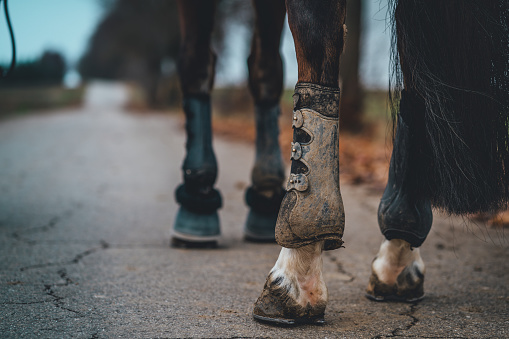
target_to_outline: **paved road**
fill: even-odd
[[[326,253],[324,261],[325,277],[329,287],[330,302],[326,315],[327,325],[320,327],[277,328],[254,322],[250,316],[252,306],[280,249],[274,244],[257,245],[242,242],[242,225],[247,212],[243,202],[243,191],[248,183],[254,150],[248,145],[230,143],[216,137],[215,144],[220,165],[219,187],[223,193],[225,205],[220,214],[224,237],[218,250],[191,250],[171,249],[168,245],[169,231],[177,208],[172,193],[180,179],[180,164],[183,157],[184,139],[181,120],[175,116],[130,114],[121,109],[126,94],[121,86],[96,84],[89,89],[86,105],[82,108],[39,114],[0,122],[0,337],[86,338],[227,337],[343,337],[352,338],[393,337],[509,337],[509,242],[503,232],[437,215],[434,227],[422,250],[427,266],[426,284],[427,298],[419,304],[373,303],[363,297],[371,261],[381,241],[376,222],[378,196],[364,187],[342,186],[347,215],[346,248]]]

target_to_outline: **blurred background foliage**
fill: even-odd
[[[79,60],[66,61],[63,55],[52,49],[43,52],[41,56],[32,60],[21,60],[11,77],[0,81],[0,113],[13,112],[29,112],[35,109],[45,109],[80,104],[87,82],[99,79],[129,83],[130,96],[129,109],[138,112],[151,111],[180,112],[181,97],[177,74],[177,61],[180,42],[179,24],[176,1],[172,0],[95,0],[95,6],[100,9],[96,24],[89,36],[88,41],[81,41],[85,48]],[[361,75],[370,79],[380,79],[385,70],[377,73],[370,69],[360,70],[361,59],[367,54],[366,50],[371,48],[370,57],[384,53],[384,41],[373,41],[372,34],[364,35],[365,32],[381,31],[380,26],[373,30],[374,1],[379,3],[378,12],[384,12],[383,5],[387,0],[348,1],[347,16],[348,35],[341,65],[342,90],[341,125],[342,178],[355,182],[384,182],[388,156],[386,144],[387,108],[385,88],[364,88]],[[218,0],[213,35],[213,48],[218,55],[216,69],[219,80],[213,92],[214,128],[216,133],[236,140],[253,141],[255,136],[252,100],[246,84],[247,67],[246,60],[249,53],[254,17],[251,0]],[[289,154],[289,147],[292,136],[291,124],[293,80],[288,82],[282,98],[281,136],[280,140],[284,154]],[[286,26],[281,50],[287,67],[286,79],[296,79],[297,70],[290,33]],[[234,81],[224,81],[224,74],[236,75]],[[232,62],[232,54],[242,61],[235,66]],[[75,20],[80,13],[74,10],[70,12]],[[30,9],[26,5],[23,9],[25,14]],[[31,32],[37,26],[31,22]]]
[[[15,110],[18,105],[22,109],[51,107],[51,100],[56,100],[54,105],[79,104],[79,93],[83,93],[83,85],[76,88],[64,88],[63,81],[71,69],[76,69],[75,75],[85,82],[99,79],[128,82],[131,93],[130,108],[138,110],[157,110],[179,109],[181,98],[177,74],[177,61],[180,42],[179,24],[176,0],[94,0],[103,13],[86,44],[86,49],[79,61],[68,64],[62,55],[53,50],[47,50],[36,60],[18,61],[18,65],[11,77],[0,81],[0,108],[2,112]],[[342,90],[341,124],[342,130],[357,133],[372,129],[370,124],[385,119],[386,107],[384,90],[364,90],[359,75],[359,67],[363,46],[362,42],[363,28],[366,24],[366,3],[370,0],[348,1],[347,17],[348,35],[341,66]],[[247,66],[240,70],[234,69],[226,56],[234,50],[236,55],[248,56],[254,19],[251,1],[239,0],[218,0],[213,35],[213,48],[218,55],[216,68],[219,75],[223,72],[247,72]],[[237,116],[250,119],[252,115],[252,102],[244,79],[243,83],[218,84],[213,93],[214,111],[221,116]],[[292,88],[287,88],[282,99],[283,114],[290,113],[292,109]],[[33,102],[25,95],[18,94],[24,87],[30,89]],[[60,91],[63,95],[45,93],[45,88],[51,88],[52,93]],[[290,42],[286,40],[281,49],[287,48]],[[41,94],[37,96],[35,86]]]
[[[0,87],[27,86],[49,86],[60,85],[66,71],[66,64],[63,56],[59,53],[55,51],[45,51],[38,60],[18,61],[16,66],[11,75],[0,82]]]
[[[62,84],[67,68],[64,58],[61,54],[55,51],[47,50],[37,60],[18,60],[15,68],[9,76],[0,80],[0,112],[2,116],[24,113],[34,109],[37,110],[79,105],[82,101],[84,89],[81,85],[75,88],[64,88]]]
[[[131,81],[137,84],[141,90],[136,96],[132,106],[138,107],[146,105],[151,108],[164,108],[178,105],[180,96],[176,73],[176,66],[179,44],[179,28],[176,2],[163,0],[98,0],[107,12],[98,26],[90,41],[88,50],[81,60],[79,66],[79,71],[84,79],[100,78]],[[363,94],[359,79],[360,40],[362,25],[362,1],[350,1],[348,11],[348,28],[349,34],[344,56],[341,75],[344,80],[342,88],[342,128],[356,132],[362,130]],[[241,27],[251,30],[254,21],[251,1],[227,0],[218,1],[213,38],[213,46],[218,55],[218,69],[229,67],[222,62],[225,49],[228,30]],[[236,102],[247,102],[249,94],[243,89],[228,101],[220,94],[217,103],[223,112],[237,107]],[[251,39],[245,39],[234,47],[248,51]]]
[[[133,81],[140,86],[142,91],[139,100],[143,101],[151,108],[161,108],[177,105],[180,101],[177,79],[176,66],[180,41],[179,25],[176,1],[156,0],[99,0],[107,13],[98,26],[90,41],[88,50],[81,60],[79,66],[79,71],[84,79],[91,79],[95,78]],[[224,0],[218,2],[213,39],[214,50],[218,53],[218,68],[225,67],[221,56],[225,49],[227,32],[233,25],[251,27],[253,20],[250,1]],[[246,40],[242,46],[235,47],[244,49],[248,48],[250,41]]]

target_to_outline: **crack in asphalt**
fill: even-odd
[[[89,249],[76,255],[73,259],[66,261],[54,262],[50,262],[38,264],[31,265],[22,267],[18,270],[23,271],[32,269],[69,265],[78,263],[85,257],[101,250],[110,249],[136,249],[143,248],[148,249],[152,248],[157,249],[163,249],[167,250],[168,246],[164,244],[111,244],[103,240],[100,240],[100,245]],[[90,244],[88,243],[78,243],[81,244]]]
[[[401,313],[399,314],[402,315],[407,316],[411,318],[411,320],[404,328],[398,327],[391,331],[391,334],[387,335],[378,335],[372,338],[372,339],[387,338],[391,338],[403,336],[406,337],[412,337],[414,336],[410,336],[400,333],[400,332],[409,330],[416,325],[419,321],[419,320],[415,315],[416,311],[418,310],[417,305],[418,305],[416,302],[411,304],[410,308],[407,312]]]
[[[65,298],[58,295],[54,292],[54,287],[66,287],[72,284],[76,284],[68,277],[66,269],[64,268],[57,271],[57,272],[64,281],[64,283],[60,283],[48,285],[45,285],[45,289],[44,292],[49,296],[53,298],[53,303],[56,307],[66,311],[71,312],[80,316],[83,316],[81,312],[65,307],[63,301]]]
[[[338,272],[345,275],[349,277],[349,280],[345,280],[345,283],[349,283],[354,281],[355,280],[355,276],[345,270],[342,263],[334,256],[333,256],[327,252],[325,252],[325,257],[327,257],[336,265]]]
[[[24,305],[41,304],[51,302],[53,301],[51,300],[44,300],[46,301],[41,301],[23,302],[3,302],[0,304],[5,305]]]
[[[72,216],[74,210],[69,210],[64,212],[59,216],[52,217],[45,225],[39,226],[17,231],[10,234],[16,240],[25,242],[31,245],[36,244],[37,241],[23,237],[25,235],[37,233],[42,232],[46,232],[54,228],[57,224],[66,219]],[[76,206],[79,207],[81,206]]]
[[[75,264],[79,263],[83,258],[96,252],[102,250],[109,248],[111,246],[105,241],[101,240],[99,246],[94,247],[76,255],[74,258],[68,261],[60,262],[52,262],[21,267],[19,271],[25,271],[31,269],[41,268],[66,265]]]

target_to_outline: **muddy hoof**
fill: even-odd
[[[423,287],[424,283],[424,275],[420,272],[418,268],[414,266],[411,266],[406,268],[399,274],[395,283],[393,284],[388,284],[381,282],[377,275],[373,272],[370,279],[366,293],[367,298],[374,301],[384,301],[407,302],[411,303],[421,301],[424,297],[424,291]]]
[[[323,315],[315,318],[309,319],[291,319],[273,318],[262,316],[257,315],[253,313],[253,318],[258,321],[262,323],[279,326],[289,326],[304,325],[308,324],[313,325],[325,325],[325,320]]]
[[[254,305],[253,316],[255,320],[265,323],[282,326],[289,326],[307,324],[323,325],[325,323],[324,314],[326,306],[326,302],[319,302],[314,305],[308,303],[304,306],[300,305],[290,293],[288,287],[279,285],[283,279],[281,278],[272,279],[272,274],[269,274],[262,293]]]

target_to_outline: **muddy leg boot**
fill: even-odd
[[[418,125],[424,123],[418,120],[424,118],[422,99],[411,93],[403,90],[400,106],[401,113],[398,117],[397,128],[389,170],[388,182],[380,203],[378,211],[378,221],[381,232],[386,239],[372,265],[372,273],[367,290],[367,296],[374,300],[392,300],[415,301],[423,297],[424,265],[420,258],[418,249],[425,240],[431,228],[433,219],[430,200],[418,196],[417,182],[422,178],[417,178],[412,174],[418,172],[412,167],[420,163],[410,157],[425,157],[425,153],[419,147],[419,141],[422,137],[417,134],[419,130]],[[400,272],[395,276],[392,272]]]
[[[251,175],[252,186],[247,189],[245,198],[246,202],[250,209],[245,226],[244,232],[246,240],[251,241],[260,242],[275,241],[275,229],[279,208],[284,195],[282,184],[284,180],[284,171],[278,139],[279,134],[278,121],[280,113],[279,105],[269,107],[259,106],[255,107],[256,117],[256,154],[255,163]]]
[[[299,83],[296,87],[294,97],[294,112],[293,119],[294,137],[292,145],[292,164],[290,177],[287,184],[287,191],[280,208],[276,229],[276,241],[283,247],[278,262],[271,272],[261,295],[256,302],[253,312],[254,319],[282,324],[313,323],[317,324],[322,323],[327,300],[326,288],[321,275],[321,250],[332,250],[341,247],[345,219],[339,184],[339,147],[338,134],[339,102],[340,93],[337,89],[306,83]],[[283,280],[274,277],[274,272],[279,272],[289,279]],[[302,265],[307,272],[299,272],[293,267]],[[290,263],[279,268],[280,261]],[[292,293],[280,293],[284,290],[298,292]]]
[[[186,149],[187,153],[182,166],[184,183],[176,189],[176,200],[181,206],[178,212],[172,232],[172,242],[173,246],[197,247],[207,247],[216,245],[220,234],[220,227],[217,211],[222,205],[222,200],[219,191],[213,188],[217,175],[217,165],[212,146],[211,117],[210,98],[188,97],[184,99],[184,109],[186,116],[186,126],[187,138]]]
[[[296,248],[319,241],[324,240],[324,250],[332,250],[341,247],[345,218],[339,183],[339,104],[340,90],[312,84],[300,83],[295,88],[293,123],[294,132],[291,157],[292,161],[290,176],[287,183],[287,192],[282,202],[278,217],[276,229],[276,240],[281,246],[289,248]]]

